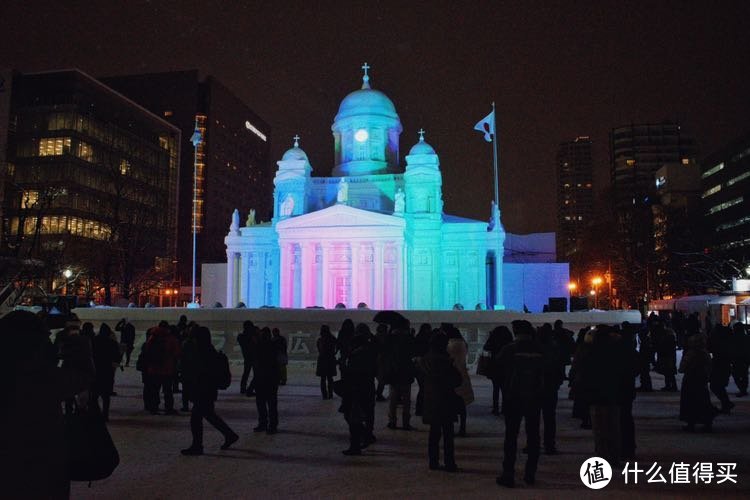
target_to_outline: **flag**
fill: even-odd
[[[484,135],[484,139],[488,142],[492,142],[492,138],[495,134],[495,113],[494,108],[486,117],[481,120],[475,125],[474,129],[483,133]]]
[[[194,147],[195,147],[202,142],[202,136],[200,131],[196,126],[194,133],[191,137],[190,140]]]

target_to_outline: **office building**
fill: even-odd
[[[270,127],[242,101],[213,77],[209,76],[202,80],[197,70],[102,78],[103,82],[137,102],[180,129],[182,133],[177,233],[177,276],[184,292],[191,282],[192,272],[193,178],[194,165],[197,173],[196,205],[197,253],[197,273],[203,263],[226,261],[226,250],[222,242],[227,230],[227,214],[238,208],[243,215],[253,208],[260,220],[270,221],[272,214],[272,203],[265,195],[271,188],[272,173],[269,162]],[[203,141],[198,147],[196,159],[190,139],[196,126],[201,130]]]
[[[8,110],[3,119],[6,136],[2,230],[2,253],[7,256],[31,256],[45,261],[45,272],[52,275],[64,268],[71,268],[92,287],[94,281],[99,286],[84,293],[92,298],[101,287],[107,290],[105,301],[110,301],[118,293],[128,296],[142,275],[174,259],[180,130],[82,71],[73,70],[13,75]],[[45,283],[54,289],[54,278]]]
[[[593,181],[592,142],[588,136],[580,136],[573,140],[561,143],[557,153],[557,174],[556,178],[557,190],[557,257],[563,261],[575,262],[577,255],[581,250],[581,241],[584,236],[585,228],[591,224],[593,212]]]

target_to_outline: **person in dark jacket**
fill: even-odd
[[[348,352],[341,367],[343,394],[341,409],[349,426],[350,441],[349,448],[341,452],[345,455],[361,455],[362,448],[376,442],[372,430],[375,392],[374,379],[377,369],[377,348],[374,343],[374,339],[366,325],[360,324],[347,344]]]
[[[573,332],[563,327],[563,321],[558,319],[554,323],[552,337],[558,348],[564,368],[571,364],[572,357],[575,351],[575,342]],[[563,378],[567,379],[567,375],[565,373]]]
[[[205,327],[198,327],[194,330],[195,348],[191,355],[183,360],[183,376],[191,389],[189,393],[193,406],[190,422],[192,438],[192,444],[187,448],[180,451],[184,455],[203,455],[203,419],[205,419],[215,427],[224,437],[224,442],[221,446],[221,450],[226,450],[240,438],[215,412],[215,402],[218,396],[216,384],[217,377],[215,372],[218,354],[211,342],[211,335],[209,329]]]
[[[677,372],[676,359],[676,351],[677,345],[675,332],[661,321],[657,321],[654,325],[654,340],[657,357],[656,371],[665,376],[665,385],[660,391],[676,392],[678,389],[675,376]]]
[[[732,347],[732,355],[731,359],[732,369],[732,375],[738,388],[737,397],[745,397],[748,393],[748,369],[750,362],[750,337],[747,332],[744,324],[737,322],[732,327],[731,343]]]
[[[61,351],[62,365],[58,367],[58,351],[49,339],[50,333],[40,318],[27,311],[13,311],[0,318],[0,389],[4,405],[0,415],[0,424],[3,430],[0,439],[0,455],[2,467],[2,496],[8,498],[68,498],[70,494],[70,480],[67,467],[68,455],[61,402],[87,390],[92,382],[94,370],[88,341],[71,343]]]
[[[490,353],[490,373],[489,377],[492,383],[492,407],[491,414],[500,416],[503,412],[500,405],[500,398],[502,386],[502,379],[503,369],[499,363],[499,357],[500,353],[505,346],[513,342],[513,336],[509,328],[503,325],[497,327],[491,331],[489,336],[482,349]]]
[[[132,353],[134,349],[135,337],[136,333],[135,328],[126,318],[122,318],[116,325],[115,330],[120,332],[120,342],[124,349],[126,360],[125,367],[129,366]]]
[[[710,375],[710,388],[720,401],[722,413],[729,414],[734,405],[729,399],[726,388],[728,384],[731,371],[731,330],[727,327],[718,325],[713,328],[709,341],[709,345],[712,356],[712,363]]]
[[[542,347],[533,339],[534,328],[527,320],[518,320],[511,322],[516,340],[502,349],[500,355],[500,365],[504,368],[503,387],[505,430],[503,471],[496,479],[497,484],[508,487],[515,487],[515,464],[517,449],[517,440],[522,419],[524,420],[527,439],[527,448],[528,458],[525,466],[524,481],[528,484],[534,484],[539,456],[540,440],[539,432],[541,407],[544,394],[544,357]]]
[[[639,370],[640,382],[640,387],[637,388],[637,391],[644,392],[653,392],[653,387],[650,372],[654,357],[654,351],[652,339],[648,328],[641,328],[638,333],[639,341],[639,348],[637,361]]]
[[[272,340],[276,348],[277,357],[279,368],[279,385],[286,385],[287,381],[288,350],[288,343],[286,337],[282,336],[278,328],[273,328],[271,332],[272,334]]]
[[[105,421],[109,421],[110,396],[113,391],[115,379],[115,371],[121,360],[121,354],[119,344],[113,338],[113,333],[110,327],[106,323],[102,323],[100,327],[99,333],[94,339],[92,347],[94,365],[96,373],[94,382],[92,386],[92,399],[98,406],[100,397],[102,401],[101,408],[102,415]]]
[[[620,392],[623,386],[622,379],[626,376],[622,352],[617,343],[619,339],[611,327],[604,325],[598,325],[593,335],[593,341],[590,355],[585,358],[581,367],[582,388],[590,405],[591,419],[594,438],[596,456],[605,458],[612,464],[618,464],[620,459],[622,439],[620,431]]]
[[[402,422],[404,430],[411,430],[410,419],[411,395],[411,385],[414,380],[414,367],[413,363],[414,349],[414,339],[411,335],[408,327],[392,328],[387,336],[384,356],[385,370],[385,382],[389,384],[389,397],[388,428],[397,429],[397,406],[402,405]]]
[[[250,373],[253,369],[255,357],[255,352],[259,335],[258,330],[255,326],[252,321],[246,320],[243,324],[243,331],[237,337],[237,342],[240,346],[243,358],[243,372],[240,384],[240,393],[249,396],[255,395],[255,373],[253,373],[253,377],[248,387],[248,381]]]
[[[415,337],[414,348],[414,356],[416,360],[426,355],[429,350],[429,344],[432,333],[432,329],[430,325],[424,322],[420,327],[418,332]],[[422,377],[422,372],[419,370],[415,370],[415,377],[418,384],[418,392],[416,398],[414,415],[418,416],[422,416],[424,395],[423,390],[424,383]]]
[[[553,330],[549,324],[544,324],[538,330],[538,341],[543,350],[544,366],[544,390],[542,402],[542,414],[544,426],[544,438],[543,443],[546,454],[556,454],[556,412],[558,400],[558,392],[565,375],[564,357],[560,353],[560,348],[553,337]]]
[[[708,389],[711,367],[711,358],[706,348],[706,337],[701,334],[692,334],[687,339],[687,347],[682,358],[679,369],[683,376],[680,398],[680,420],[686,422],[685,430],[693,433],[696,424],[702,424],[706,432],[711,431],[713,419],[719,411],[712,405]]]
[[[620,382],[619,396],[621,445],[621,457],[630,461],[635,458],[636,443],[634,418],[632,413],[634,400],[636,396],[635,377],[639,375],[638,356],[634,334],[636,329],[628,322],[624,322],[622,326],[621,337],[617,343],[623,365],[623,372]]]
[[[448,337],[441,331],[435,329],[429,342],[429,351],[418,362],[418,368],[424,381],[424,402],[422,419],[425,424],[430,426],[428,442],[428,451],[429,469],[434,470],[440,469],[439,446],[441,436],[443,440],[444,470],[449,471],[457,471],[454,449],[454,423],[457,419],[457,409],[455,403],[455,389],[461,385],[462,381],[461,373],[454,367],[447,351]]]
[[[387,367],[386,365],[387,355],[386,351],[389,332],[388,324],[378,324],[376,328],[375,339],[375,343],[378,352],[377,361],[377,371],[376,378],[377,382],[376,391],[376,401],[381,402],[387,400],[384,396],[384,390],[387,384],[386,381],[386,375]]]
[[[259,341],[257,347],[255,364],[256,376],[256,405],[258,413],[258,425],[254,428],[254,432],[267,432],[267,434],[276,434],[278,427],[278,412],[277,399],[280,371],[277,344],[273,341],[271,331],[267,326],[261,329]]]
[[[316,376],[320,377],[320,386],[323,399],[333,399],[333,379],[337,374],[337,369],[335,356],[336,350],[336,339],[332,334],[328,325],[321,325],[319,337],[316,343],[318,354],[316,369]]]

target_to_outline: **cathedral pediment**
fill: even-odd
[[[343,228],[356,226],[363,227],[403,228],[405,224],[404,218],[365,210],[348,206],[344,204],[338,204],[310,213],[283,220],[277,224],[277,230],[325,228],[339,227]]]

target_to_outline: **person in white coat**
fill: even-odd
[[[450,324],[443,324],[442,328],[445,332],[449,340],[447,350],[449,355],[452,360],[454,365],[461,375],[462,379],[461,385],[455,389],[456,396],[456,403],[459,416],[459,431],[456,435],[460,437],[466,437],[466,420],[467,416],[466,407],[474,401],[474,394],[470,378],[467,367],[468,345],[458,329]]]

